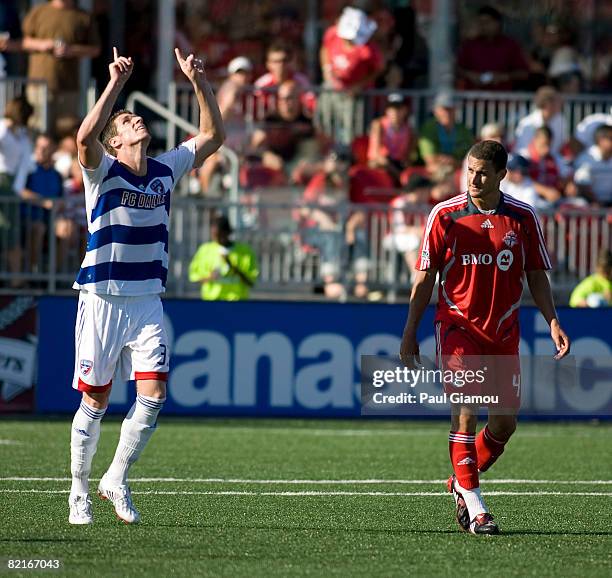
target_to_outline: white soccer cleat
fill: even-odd
[[[93,523],[92,503],[88,494],[75,494],[69,496],[69,507],[70,511],[69,516],[69,523],[76,525],[85,525]]]
[[[109,485],[103,476],[99,483],[98,490],[98,494],[101,499],[110,501],[113,505],[118,518],[127,524],[138,523],[140,520],[140,515],[133,504],[130,490],[127,485]]]

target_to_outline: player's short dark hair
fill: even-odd
[[[118,134],[115,121],[121,114],[133,114],[132,110],[122,109],[113,113],[108,120],[100,136],[100,140],[104,148],[110,155],[115,156],[117,151],[110,145],[110,140]]]
[[[485,140],[474,144],[470,150],[469,149],[468,155],[479,160],[491,161],[497,173],[506,168],[508,158],[508,154],[504,146],[496,141],[490,140]]]
[[[552,130],[547,126],[542,126],[537,128],[534,132],[534,137],[541,135],[547,136],[548,140],[552,140],[553,136]]]
[[[501,23],[503,19],[502,14],[496,8],[486,5],[481,7],[478,11],[478,15],[481,16],[481,15],[488,16]]]
[[[597,127],[594,134],[594,140],[596,143],[600,139],[604,137],[607,133],[612,131],[612,125],[608,124],[602,124]]]

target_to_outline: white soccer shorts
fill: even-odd
[[[100,295],[81,290],[79,299],[75,330],[75,368],[72,388],[87,392],[102,392],[109,389],[116,371],[125,380],[153,379],[166,380],[169,369],[169,354],[166,334],[163,324],[163,309],[159,295],[131,296]]]

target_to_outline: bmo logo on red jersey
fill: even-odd
[[[462,265],[466,266],[469,265],[491,265],[493,259],[491,254],[465,254],[461,255]]]
[[[475,265],[491,265],[493,262],[493,256],[490,254],[463,254],[461,257],[462,266]],[[496,259],[496,264],[501,271],[508,271],[512,264],[514,259],[512,251],[506,249],[499,252]]]

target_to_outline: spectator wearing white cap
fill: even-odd
[[[251,62],[246,56],[238,56],[229,62],[227,70],[228,76],[218,90],[217,98],[226,130],[227,137],[224,145],[240,152],[245,144],[246,130],[242,98],[245,88],[251,81],[253,67]]]
[[[325,85],[335,89],[351,92],[355,94],[360,90],[372,87],[375,80],[382,70],[384,63],[379,47],[370,39],[378,26],[359,8],[345,7],[337,24],[327,29],[324,36],[320,54],[320,59]]]
[[[325,89],[330,89],[322,94],[318,111],[323,119],[332,117],[334,123],[333,136],[343,144],[350,144],[354,136],[353,119],[363,114],[362,104],[355,99],[363,90],[372,88],[376,79],[384,70],[384,60],[381,50],[371,38],[378,25],[359,8],[345,7],[337,23],[326,30],[319,55]]]
[[[548,75],[553,85],[562,93],[576,94],[581,92],[584,76],[579,54],[575,49],[569,46],[563,46],[556,49],[552,57],[548,71]]]
[[[596,129],[602,125],[612,125],[612,105],[607,113],[596,113],[586,116],[576,127],[574,134],[575,141],[578,141],[580,148],[588,148],[596,143],[594,138]]]

